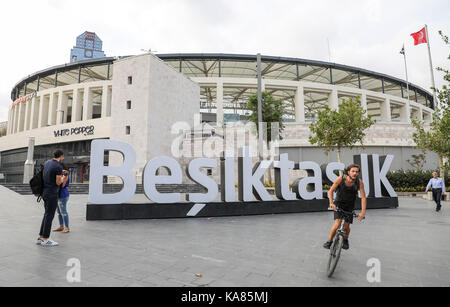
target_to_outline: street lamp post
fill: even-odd
[[[258,148],[259,158],[261,162],[263,159],[263,123],[262,102],[262,72],[261,59],[261,55],[259,52],[257,55],[257,71],[258,77],[257,75],[258,81],[258,129],[259,133],[258,140]]]

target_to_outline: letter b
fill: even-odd
[[[134,195],[136,191],[136,180],[132,170],[136,163],[136,153],[130,145],[119,141],[105,140],[93,140],[91,147],[90,172],[89,195],[89,202],[95,204],[121,204],[130,200]],[[103,194],[103,180],[104,176],[116,176],[121,178],[124,186],[121,192],[114,194]],[[124,159],[122,166],[116,167],[104,166],[104,155],[105,151],[115,151],[122,154]]]

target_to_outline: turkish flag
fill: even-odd
[[[414,44],[415,46],[423,43],[427,43],[427,38],[425,26],[423,29],[415,33],[411,34],[411,35],[414,39]]]

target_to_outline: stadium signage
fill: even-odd
[[[289,160],[287,154],[280,155],[279,161],[262,161],[253,165],[249,147],[244,147],[238,159],[238,170],[239,186],[237,194],[235,187],[235,158],[232,152],[226,152],[220,161],[221,173],[221,197],[223,202],[252,202],[255,198],[260,201],[274,201],[264,186],[262,179],[267,170],[273,166],[275,170],[275,187],[276,195],[279,200],[292,200],[301,199],[306,200],[323,199],[323,182],[334,182],[337,177],[335,171],[344,169],[345,165],[341,163],[331,163],[321,166],[313,161],[296,163]],[[131,200],[136,190],[136,181],[133,169],[136,163],[136,151],[128,144],[123,142],[111,140],[93,140],[91,147],[89,201],[93,204],[122,204]],[[148,162],[143,171],[143,184],[145,194],[150,201],[161,204],[173,204],[181,202],[181,193],[161,193],[157,191],[156,185],[177,184],[182,184],[183,176],[181,167],[175,159],[168,157],[157,157]],[[367,196],[378,198],[385,196],[392,197],[397,196],[386,177],[394,157],[390,155],[386,156],[383,162],[378,155],[363,155],[358,156],[362,167],[362,176]],[[186,170],[187,177],[196,183],[206,188],[207,193],[195,193],[187,194],[186,200],[193,203],[210,203],[216,200],[219,194],[218,185],[214,180],[201,172],[201,168],[215,168],[219,167],[216,159],[199,158],[191,161]],[[115,176],[121,178],[124,186],[121,192],[114,194],[104,194],[103,189],[104,176]],[[114,151],[123,154],[123,164],[117,167],[105,166],[104,159],[105,151]],[[307,170],[309,177],[296,179],[291,192],[289,184],[289,169],[296,169]],[[168,170],[169,176],[158,176],[157,171],[162,167]]]
[[[54,137],[56,138],[61,137],[65,137],[75,135],[79,135],[81,134],[85,136],[89,136],[94,135],[95,131],[95,126],[91,125],[92,126],[78,127],[69,129],[65,129],[55,130],[54,133]]]

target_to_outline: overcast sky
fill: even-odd
[[[75,45],[76,37],[85,31],[96,32],[103,42],[103,49],[107,56],[140,54],[142,49],[151,49],[160,53],[226,53],[255,54],[259,52],[264,55],[294,57],[333,62],[367,69],[405,79],[405,74],[403,58],[399,53],[404,42],[407,51],[410,82],[427,89],[431,86],[428,55],[426,44],[414,46],[411,33],[419,31],[427,23],[429,30],[434,66],[450,66],[447,58],[450,51],[439,37],[438,29],[450,35],[450,0],[413,1],[355,0],[324,1],[252,0],[136,0],[121,1],[84,0],[17,0],[13,1],[2,1],[0,13],[0,24],[2,43],[0,62],[0,121],[6,121],[12,87],[23,78],[37,71],[69,62],[71,48]],[[439,87],[443,85],[442,76],[436,72],[436,82]],[[331,58],[328,50],[327,38],[330,42]]]

